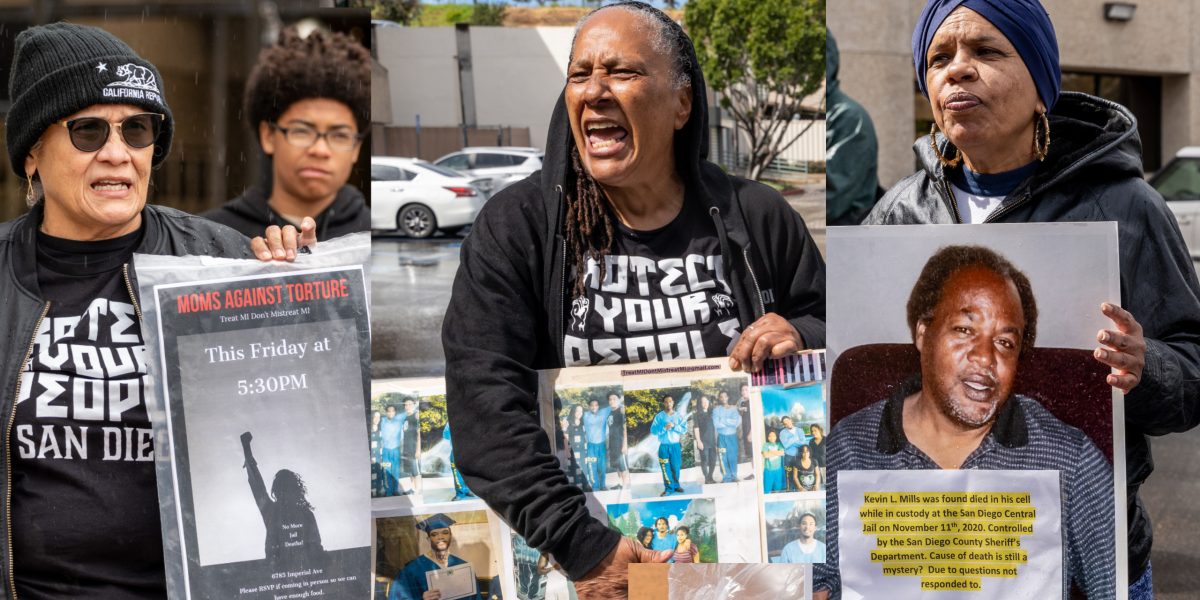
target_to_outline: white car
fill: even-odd
[[[1163,196],[1176,219],[1194,261],[1200,261],[1200,146],[1191,146],[1179,150],[1171,161],[1150,179],[1149,183]]]
[[[371,157],[372,229],[399,230],[402,234],[416,238],[429,237],[437,231],[452,234],[472,223],[484,204],[486,197],[478,187],[487,184],[487,180],[473,180],[461,174],[418,159],[390,157]]]
[[[440,158],[434,162],[436,165],[454,170],[475,178],[487,178],[491,180],[492,188],[489,195],[494,193],[528,176],[542,167],[543,152],[537,148],[503,146],[505,147],[468,147]]]

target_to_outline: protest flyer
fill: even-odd
[[[1055,597],[1063,595],[1062,498],[1057,471],[1009,471],[963,470],[919,471],[920,478],[903,471],[864,471],[839,472],[839,524],[844,598],[924,598],[935,592],[938,598],[998,599]]]
[[[872,597],[881,578],[913,597],[1069,597],[1073,590],[1096,596],[1119,595],[1127,586],[1123,402],[1105,380],[1109,368],[1094,358],[1097,331],[1114,327],[1101,311],[1101,303],[1120,303],[1115,223],[1060,223],[834,228],[829,234],[830,267],[847,274],[829,285],[830,431],[827,450],[829,567],[816,569],[816,585],[837,584],[845,597]],[[863,542],[881,526],[877,514],[927,519],[924,512],[957,515],[1016,515],[1028,509],[1035,538],[1023,529],[1007,541],[1013,551],[974,571],[953,573],[927,562],[931,551],[946,561],[942,537],[894,542],[885,536]],[[977,522],[953,522],[944,534],[986,534]],[[911,564],[872,559],[892,552],[912,552]],[[961,431],[970,443],[946,444],[950,430]],[[943,479],[942,471],[975,473],[971,479]],[[955,552],[975,552],[969,544],[955,542]],[[899,574],[915,574],[913,588]]]
[[[266,265],[253,261],[214,260],[203,257],[137,257],[135,261],[156,357],[158,402],[152,422],[161,443],[156,453],[169,587],[172,598],[269,599],[316,597],[366,598],[370,588],[370,476],[365,415],[370,344],[366,284],[360,244],[334,242],[317,258],[292,265]]]
[[[450,438],[444,378],[424,378],[420,379],[387,379],[372,381],[369,427],[372,475],[371,492],[374,510],[473,499],[473,495],[458,472],[453,459],[453,446]]]
[[[374,599],[379,600],[421,600],[427,592],[435,591],[448,600],[460,598],[494,598],[501,588],[501,550],[496,538],[498,517],[486,508],[481,500],[466,501],[390,509],[377,512],[374,522],[375,556]]]

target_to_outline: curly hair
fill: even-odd
[[[566,193],[565,236],[569,254],[573,259],[577,275],[572,296],[582,296],[584,292],[588,259],[596,260],[600,266],[599,280],[603,282],[607,268],[604,258],[608,255],[614,240],[613,218],[606,205],[606,195],[600,186],[583,168],[577,148],[572,144],[570,152],[571,166],[570,174],[574,184],[574,193]],[[683,29],[666,14],[644,2],[628,0],[603,6],[588,13],[577,24],[571,46],[573,50],[579,32],[591,17],[603,10],[621,9],[640,17],[641,30],[647,30],[653,48],[670,59],[671,69],[671,82],[674,89],[681,89],[691,84],[691,74],[698,64],[692,44]],[[573,51],[567,64],[573,60]]]
[[[287,469],[282,469],[277,472],[272,484],[271,493],[277,503],[278,502],[300,506],[309,510],[315,510],[307,498],[308,490],[303,480],[299,474]]]
[[[345,104],[353,114],[360,133],[368,130],[370,124],[371,84],[370,55],[364,47],[347,35],[316,30],[302,38],[294,26],[282,30],[277,44],[263,50],[249,76],[244,97],[244,110],[251,128],[256,131],[260,122],[273,122],[295,102],[312,98],[328,98]]]
[[[932,319],[936,306],[940,302],[946,282],[955,272],[970,267],[979,267],[990,271],[1012,282],[1017,290],[1025,323],[1021,341],[1021,352],[1033,347],[1036,337],[1038,311],[1031,285],[1026,275],[1001,255],[986,247],[969,245],[944,246],[929,258],[912,289],[907,305],[907,321],[914,340],[916,339],[916,327],[918,323],[927,323]]]

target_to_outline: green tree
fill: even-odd
[[[419,16],[421,9],[421,3],[417,0],[369,0],[368,4],[370,5],[372,18],[393,21],[406,25],[411,25]]]
[[[502,26],[507,7],[503,4],[498,2],[496,3],[483,2],[473,4],[472,9],[471,24],[477,26]]]
[[[802,113],[801,103],[804,97],[817,91],[824,80],[825,0],[690,0],[685,7],[684,24],[696,45],[699,62],[709,84],[721,93],[720,104],[748,135],[750,142],[747,177],[757,179],[768,165],[811,127],[811,122],[798,133],[788,134],[788,124]]]

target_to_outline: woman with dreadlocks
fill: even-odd
[[[532,546],[551,555],[576,583],[581,598],[624,597],[625,566],[631,561],[666,560],[589,515],[580,488],[571,485],[555,460],[548,438],[539,425],[535,370],[567,366],[726,356],[734,369],[757,370],[766,357],[824,345],[824,263],[798,215],[769,187],[729,176],[705,159],[708,146],[706,92],[692,43],[677,24],[661,12],[641,2],[623,2],[596,9],[580,22],[573,42],[566,85],[552,116],[543,170],[501,192],[485,206],[464,245],[442,336],[447,358],[447,399],[459,466],[469,485]]]

